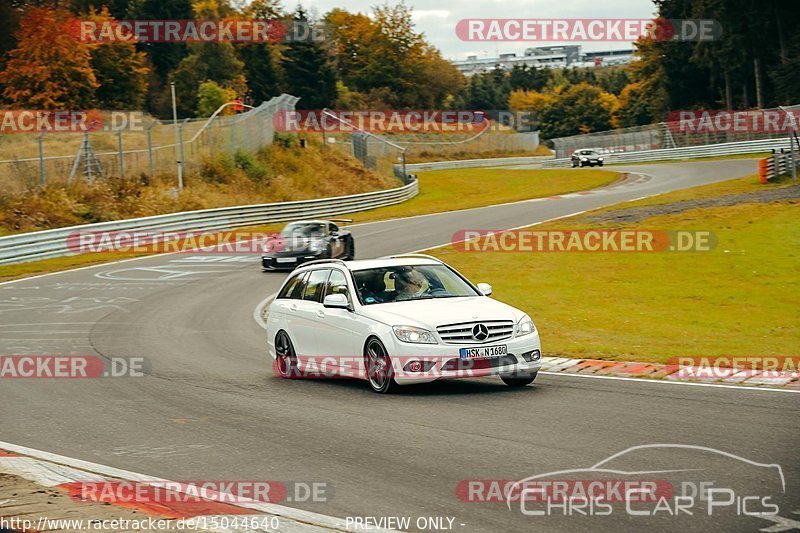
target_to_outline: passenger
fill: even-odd
[[[425,277],[419,272],[415,270],[405,270],[396,273],[395,282],[396,296],[395,301],[409,300],[418,298],[428,291],[429,285]]]
[[[391,295],[386,291],[386,287],[384,279],[385,272],[381,271],[369,271],[362,275],[359,284],[358,289],[364,304],[383,303],[391,300]]]

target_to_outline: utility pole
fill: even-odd
[[[178,182],[178,193],[182,192],[183,186],[182,166],[183,164],[180,154],[180,148],[181,142],[180,135],[181,135],[177,120],[177,112],[176,99],[175,84],[174,82],[170,82],[173,116],[173,122],[175,133],[175,144],[176,158]]]
[[[792,134],[789,139],[790,141],[790,154],[791,174],[793,183],[797,183],[796,154],[800,155],[800,139],[798,139],[797,130],[797,124],[793,121],[791,122],[796,125],[794,125]],[[788,118],[790,113],[782,106],[778,106],[778,108],[785,113]],[[795,152],[794,148],[793,139],[797,142],[798,146],[798,152]],[[777,175],[777,168],[776,173]]]

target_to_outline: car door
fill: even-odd
[[[357,377],[361,352],[357,332],[359,328],[359,318],[352,310],[337,308],[326,308],[322,304],[316,314],[319,336],[319,342],[323,352],[323,356],[330,358],[329,362],[335,364],[342,375],[350,377]],[[325,286],[323,298],[330,294],[344,294],[352,307],[353,301],[353,293],[344,272],[337,268],[333,268]]]
[[[310,372],[314,372],[314,366],[317,365],[322,354],[321,350],[319,326],[317,313],[322,309],[322,295],[324,287],[330,273],[330,268],[317,268],[309,271],[307,276],[304,280],[301,297],[293,302],[295,306],[293,312],[297,320],[297,329],[307,348],[301,355],[298,351],[298,361],[301,368],[307,367]]]
[[[287,332],[299,359],[313,353],[316,349],[316,337],[309,334],[308,329],[304,323],[304,317],[301,311],[304,305],[302,298],[310,272],[306,271],[295,275],[285,286],[276,298],[274,309],[279,315],[279,326]]]

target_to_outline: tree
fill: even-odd
[[[187,45],[183,43],[140,43],[138,46],[140,50],[146,51],[152,62],[155,73],[162,82],[166,81],[170,72],[174,70],[188,53]],[[192,0],[142,0],[136,12],[135,18],[145,20],[188,20],[193,18]]]
[[[298,109],[321,109],[333,105],[337,98],[336,75],[325,50],[317,43],[310,39],[305,40],[296,40],[289,43],[283,54],[282,67],[285,73],[286,87],[287,92],[302,99],[297,104]],[[301,23],[308,23],[309,19],[302,7],[298,7],[293,16],[294,21]]]
[[[68,109],[79,109],[91,107],[98,84],[90,63],[91,59],[89,47],[77,39],[72,30],[74,26],[71,14],[64,9],[30,8],[22,18],[17,36],[19,46],[9,53],[9,60],[4,71],[0,75],[0,84],[5,85],[3,96],[10,105],[51,110]]]
[[[236,92],[231,89],[222,87],[213,81],[206,81],[201,84],[198,93],[198,116],[203,117],[209,117],[219,108],[226,103],[230,102],[236,98]],[[228,114],[231,112],[227,107],[221,114]]]
[[[391,6],[386,4],[373,8],[372,17],[359,13],[352,14],[340,9],[333,9],[325,18],[331,29],[332,44],[331,51],[338,74],[346,87],[372,100],[378,98],[393,107],[431,108],[444,106],[458,94],[465,82],[463,75],[451,64],[442,58],[440,52],[426,41],[424,35],[415,31],[411,9],[402,2]]]
[[[638,83],[630,83],[621,92],[619,98],[619,107],[617,113],[617,120],[620,127],[627,127],[651,124],[657,122],[660,118],[660,110],[657,106],[653,107],[653,102],[648,98],[648,94],[642,89],[642,84]]]
[[[244,75],[244,64],[237,57],[233,45],[229,42],[198,42],[189,45],[190,53],[181,62],[173,74],[177,96],[179,114],[183,116],[191,116],[196,110],[198,106],[197,96],[201,83],[210,80],[225,88],[233,89],[238,96],[244,96],[247,90],[246,79]],[[196,4],[196,18],[201,19],[219,19],[221,11],[227,11],[226,4],[222,4],[216,0],[204,0]]]
[[[614,125],[614,112],[616,111],[617,101],[615,96],[587,83],[583,82],[569,87],[562,93],[556,96],[551,104],[545,107],[542,114],[540,131],[543,137],[549,139],[611,129]]]
[[[263,42],[265,43],[246,43],[234,45],[238,55],[244,64],[244,73],[246,77],[250,96],[254,102],[259,103],[281,94],[281,73],[278,67],[280,52],[278,43]],[[285,17],[280,3],[276,0],[256,0],[247,7],[245,14],[251,20],[264,20],[279,24]]]
[[[106,109],[137,109],[142,107],[147,90],[147,81],[149,70],[146,64],[146,53],[138,52],[134,43],[130,42],[100,42],[90,44],[91,56],[91,62],[98,84],[96,92],[96,97],[99,107]],[[100,13],[90,12],[89,18],[99,24],[116,22],[111,16],[107,9],[103,8]]]
[[[511,90],[539,91],[545,87],[550,77],[550,71],[546,69],[538,69],[534,66],[522,65],[515,65],[511,70],[509,76],[509,86]]]

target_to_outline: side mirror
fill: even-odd
[[[323,303],[324,308],[340,308],[349,309],[350,306],[347,297],[343,294],[329,294],[324,297]]]
[[[478,283],[477,286],[478,290],[484,295],[486,296],[490,296],[492,294],[493,290],[491,285],[486,283]]]

